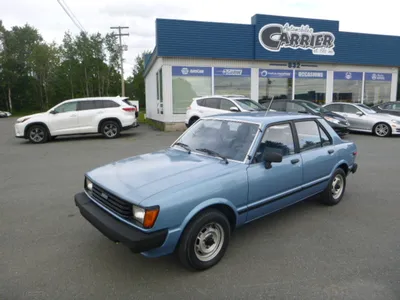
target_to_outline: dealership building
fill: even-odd
[[[394,36],[354,33],[339,31],[339,21],[265,15],[254,15],[251,20],[251,24],[238,24],[162,19],[156,19],[156,45],[152,54],[145,58],[146,118],[164,124],[165,130],[176,130],[184,127],[185,113],[193,98],[207,95],[240,94],[260,102],[270,99],[305,99],[321,104],[339,101],[356,102],[371,105],[385,101],[395,101],[397,92],[398,71],[400,66],[400,36]]]

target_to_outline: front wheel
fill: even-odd
[[[101,128],[101,132],[103,135],[105,137],[109,139],[117,138],[120,134],[120,128],[119,124],[115,121],[106,121],[102,124]]]
[[[332,206],[338,204],[342,199],[345,191],[346,185],[346,175],[343,169],[342,168],[338,168],[334,173],[327,187],[321,196],[321,202],[326,205]]]
[[[178,249],[178,255],[181,262],[186,268],[197,270],[204,270],[210,268],[215,265],[221,260],[225,253],[229,243],[231,230],[229,221],[225,215],[217,210],[213,209],[208,209],[197,216],[194,220],[189,223],[182,236]]]
[[[32,125],[28,130],[28,138],[32,143],[37,144],[43,143],[47,142],[49,137],[47,129],[44,126],[40,125]]]
[[[386,137],[390,135],[391,133],[391,129],[388,124],[384,123],[379,123],[375,125],[373,130],[374,134],[380,137]]]

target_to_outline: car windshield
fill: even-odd
[[[365,112],[370,114],[374,114],[377,113],[377,112],[366,105],[364,104],[356,104],[356,106],[357,106],[363,110]]]
[[[258,130],[259,126],[258,124],[236,121],[212,119],[202,119],[188,129],[182,137],[174,143],[173,147],[179,147],[187,151],[200,152],[205,155],[216,156],[223,158],[239,161],[244,161]]]
[[[251,99],[245,98],[241,99],[235,99],[236,103],[237,102],[240,107],[246,110],[252,111],[256,110],[257,111],[266,110],[266,108],[255,101]]]
[[[325,113],[329,111],[328,110],[321,106],[317,104],[310,102],[301,101],[302,104],[308,108],[315,112]]]

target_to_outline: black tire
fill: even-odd
[[[49,134],[47,129],[45,126],[41,125],[38,124],[38,125],[35,124],[30,126],[27,131],[27,136],[31,143],[38,144],[44,143],[48,142],[49,138]]]
[[[189,125],[188,123],[189,127],[193,125],[199,118],[197,117],[192,117],[189,121]]]
[[[383,137],[387,137],[391,135],[391,127],[386,123],[381,122],[376,124],[375,124],[373,128],[373,132],[376,136]]]
[[[218,263],[224,255],[229,244],[231,231],[230,223],[225,215],[216,209],[208,209],[202,212],[191,221],[185,229],[182,236],[179,244],[177,253],[180,261],[186,268],[199,271],[209,269]],[[215,249],[208,258],[203,255],[203,259],[199,259],[202,255],[200,249],[209,246],[210,251]],[[201,238],[199,238],[200,231],[206,232],[208,225],[210,229],[209,234],[204,236],[203,243],[200,242]],[[220,238],[218,242],[218,232],[220,232]],[[198,246],[198,251],[195,250],[196,243]]]
[[[346,186],[346,174],[342,168],[339,168],[334,171],[332,178],[329,181],[329,183],[327,187],[323,193],[321,195],[321,203],[327,205],[331,206],[336,205],[341,201],[345,192]],[[335,180],[339,180],[340,181],[335,184],[335,182]],[[334,185],[335,185],[335,189],[334,188],[333,184]]]
[[[110,120],[102,123],[101,128],[101,132],[104,137],[108,139],[113,139],[119,137],[121,129],[119,124],[116,121]]]

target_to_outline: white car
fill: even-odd
[[[0,111],[0,118],[5,118],[11,116],[11,113],[9,112],[4,111]]]
[[[121,131],[138,126],[136,108],[130,104],[127,97],[93,97],[89,98],[82,98],[72,99],[64,101],[45,112],[26,116],[17,119],[15,126],[15,137],[28,139],[33,143],[44,143],[58,136],[97,133],[101,133],[105,137],[110,139],[118,137]]]
[[[205,97],[194,98],[191,104],[187,109],[186,115],[185,122],[186,127],[189,127],[196,122],[200,118],[218,114],[239,112],[260,111],[264,111],[267,109],[257,102],[253,100],[242,95],[215,95],[211,96],[203,96]]]

